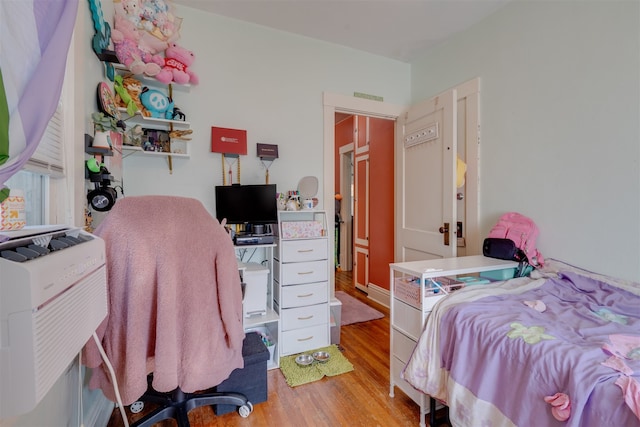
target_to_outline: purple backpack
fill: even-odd
[[[542,266],[544,261],[542,256],[536,247],[536,242],[539,234],[539,230],[535,223],[529,218],[516,212],[510,212],[502,215],[496,224],[490,231],[488,235],[489,238],[504,238],[512,240],[518,248],[522,250],[527,256],[529,264],[536,267]]]

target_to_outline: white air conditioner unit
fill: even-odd
[[[0,420],[32,411],[73,361],[107,314],[107,300],[105,254],[104,242],[99,238],[81,230],[57,226],[24,228],[18,232],[2,232],[1,236],[11,236],[10,240],[0,244]]]

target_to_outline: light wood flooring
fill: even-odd
[[[386,315],[383,319],[343,326],[341,330],[340,346],[345,356],[354,366],[354,371],[294,388],[289,387],[279,369],[268,370],[268,401],[255,405],[252,414],[247,418],[242,418],[235,412],[216,417],[211,407],[196,408],[189,413],[191,427],[236,426],[366,426],[410,426],[415,427],[419,425],[419,407],[396,386],[394,399],[389,396],[389,310],[367,298],[366,294],[353,287],[351,272],[336,273],[336,290],[341,290],[372,306]],[[107,427],[123,427],[119,411],[115,410]],[[174,426],[174,421],[168,421],[158,426]]]

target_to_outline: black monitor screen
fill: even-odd
[[[263,185],[239,185],[217,186],[215,188],[216,218],[220,221],[226,218],[227,224],[269,224],[277,222],[276,184],[265,184]]]

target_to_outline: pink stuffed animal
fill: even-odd
[[[194,53],[180,46],[175,43],[171,43],[165,52],[164,66],[160,72],[155,76],[158,81],[167,84],[174,82],[180,84],[184,84],[188,83],[195,84],[199,82],[198,76],[189,68],[192,64],[195,58]]]
[[[135,24],[122,15],[115,14],[115,25],[111,35],[112,40],[114,44],[116,55],[119,61],[129,69],[134,74],[145,74],[151,76],[157,75],[161,70],[161,66],[164,65],[164,59],[159,55],[153,55],[140,49],[139,44],[141,36],[140,32],[135,28]]]

